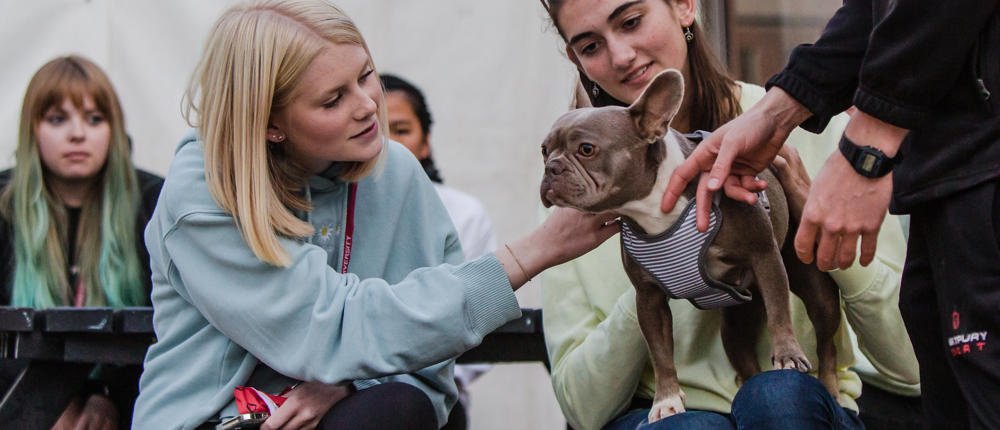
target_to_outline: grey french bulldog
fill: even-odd
[[[684,85],[681,73],[673,69],[660,72],[630,107],[581,108],[566,113],[556,121],[542,145],[545,171],[540,190],[544,206],[559,205],[593,213],[610,212],[622,217],[622,258],[627,275],[636,289],[637,313],[640,328],[648,346],[655,375],[655,395],[649,417],[650,422],[684,411],[684,394],[679,386],[673,358],[672,319],[668,298],[685,298],[702,309],[723,308],[722,339],[728,358],[743,381],[760,372],[755,350],[764,316],[770,339],[772,365],[777,369],[812,369],[793,332],[789,308],[789,288],[802,299],[817,336],[818,377],[835,399],[838,395],[834,338],[840,322],[839,293],[831,278],[814,267],[799,262],[786,238],[794,238],[795,220],[790,220],[784,191],[773,173],[767,169],[758,176],[769,184],[756,206],[736,201],[716,192],[709,231],[702,233],[695,231],[694,196],[697,181],[693,181],[670,214],[660,212],[660,201],[673,170],[694,150],[695,142],[668,126],[682,102]],[[756,293],[759,300],[749,300]]]

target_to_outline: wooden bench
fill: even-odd
[[[49,428],[74,395],[83,385],[93,365],[99,363],[125,365],[142,363],[147,347],[155,341],[152,324],[153,311],[150,307],[116,309],[106,308],[54,308],[39,310],[30,308],[0,307],[0,359],[19,359],[28,361],[28,366],[19,375],[0,402],[0,423],[19,423],[20,428]],[[508,323],[485,337],[482,343],[457,358],[458,363],[488,363],[541,362],[547,366],[547,356],[542,333],[541,309],[522,309],[522,317]]]

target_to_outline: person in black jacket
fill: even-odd
[[[704,203],[721,188],[732,198],[755,202],[752,192],[766,185],[752,178],[772,161],[790,131],[797,126],[816,132],[823,129],[831,116],[853,105],[857,108],[840,142],[841,153],[830,157],[814,181],[795,242],[796,252],[804,262],[815,260],[821,269],[845,268],[854,263],[860,239],[860,264],[870,263],[885,210],[911,214],[908,253],[903,275],[900,307],[920,365],[924,419],[930,428],[1000,428],[1000,342],[992,339],[1000,330],[1000,226],[1000,94],[1000,0],[958,0],[945,3],[922,0],[847,0],[831,19],[817,43],[796,47],[786,68],[768,82],[769,92],[760,103],[710,136],[674,174],[663,201],[665,211],[673,207],[686,184],[700,176],[697,199]],[[699,226],[707,226],[707,205],[699,205]]]
[[[163,180],[155,175],[135,169],[131,161],[131,145],[124,129],[124,119],[116,93],[102,70],[87,59],[76,56],[59,57],[42,66],[29,82],[22,108],[15,167],[0,174],[0,305],[40,308],[59,306],[148,306],[151,283],[148,255],[142,233],[153,211]],[[66,407],[55,428],[113,428],[129,426],[132,405],[138,393],[139,366],[123,367],[100,366],[93,371],[85,389]],[[0,364],[0,389],[5,389],[24,364],[4,360]]]

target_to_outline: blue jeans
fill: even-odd
[[[751,429],[755,430],[782,429],[811,430],[815,429],[864,430],[863,425],[855,412],[841,407],[816,378],[793,370],[775,370],[761,373],[748,380],[739,390],[733,401],[731,415],[705,411],[689,411],[671,416],[651,424],[647,423],[648,409],[634,409],[605,426],[603,430],[654,430]]]

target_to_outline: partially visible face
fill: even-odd
[[[35,128],[41,159],[52,180],[66,182],[88,181],[96,177],[106,161],[110,142],[111,130],[107,116],[99,110],[91,96],[85,96],[82,106],[77,106],[68,98],[46,110]]]
[[[429,156],[430,149],[429,144],[429,136],[422,127],[412,105],[404,92],[397,90],[385,93],[385,102],[388,113],[389,133],[390,138],[402,144],[410,150],[417,159],[423,159]]]
[[[558,12],[557,20],[567,39],[567,53],[590,79],[615,98],[629,104],[635,101],[650,81],[662,71],[669,68],[680,70],[687,78],[687,44],[682,28],[694,23],[694,0],[567,0]]]
[[[369,57],[362,46],[353,44],[337,44],[329,43],[312,61],[304,71],[296,89],[296,95],[289,105],[273,113],[268,130],[268,135],[283,135],[286,151],[290,158],[313,174],[321,172],[335,162],[363,162],[375,158],[382,149],[382,138],[377,116],[381,94],[381,87]]]

